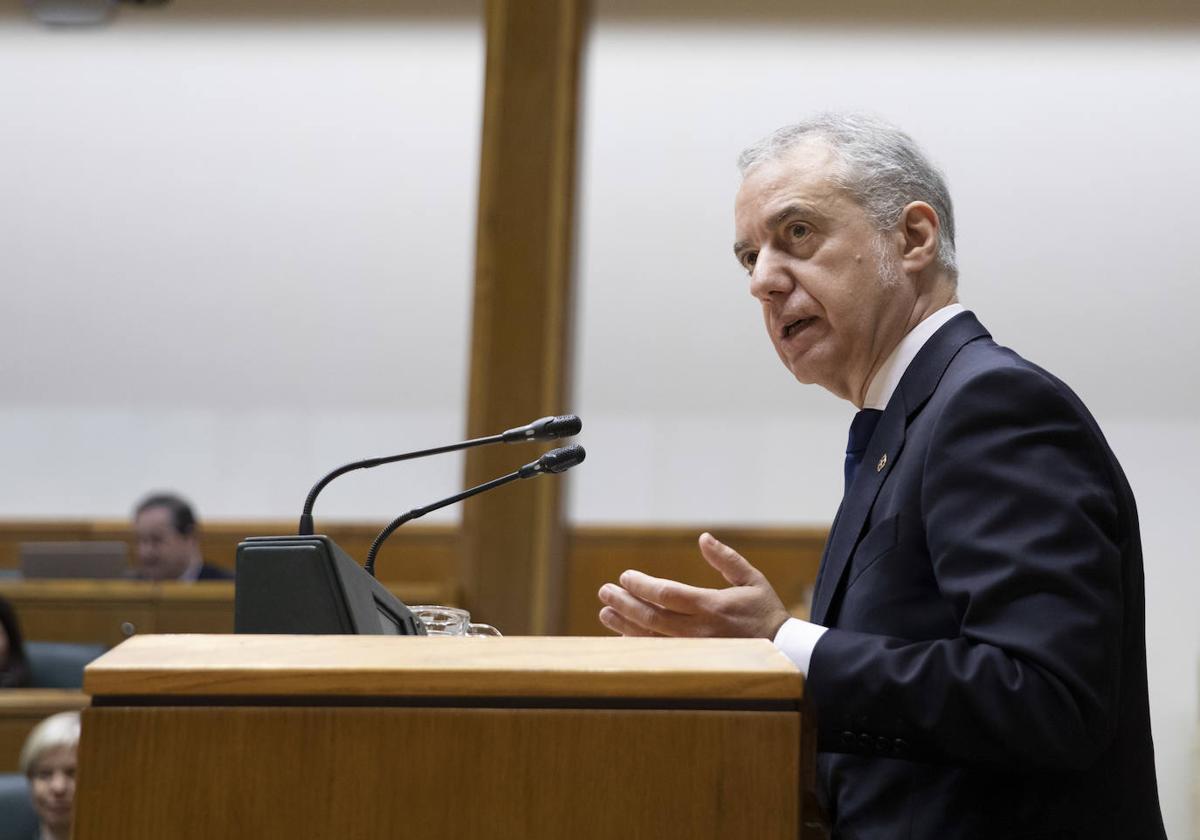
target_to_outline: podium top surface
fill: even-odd
[[[697,700],[800,700],[804,679],[796,667],[766,639],[688,639],[596,637],[499,637],[281,636],[264,635],[141,635],[130,638],[86,667],[83,690],[95,698],[126,696],[194,697],[301,696],[360,697],[538,697],[681,698]]]

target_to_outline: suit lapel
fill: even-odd
[[[908,424],[932,394],[950,362],[965,343],[989,335],[971,312],[964,312],[951,319],[929,338],[908,367],[887,406],[871,439],[854,480],[843,501],[826,544],[814,593],[811,620],[818,624],[824,624],[841,589],[842,579],[859,540],[880,488],[900,458]]]

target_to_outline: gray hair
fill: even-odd
[[[79,742],[81,729],[79,712],[67,711],[50,716],[36,725],[27,738],[22,748],[19,759],[19,767],[21,772],[28,777],[34,773],[35,766],[45,753],[56,748],[65,747],[76,748]]]
[[[897,223],[905,206],[914,201],[924,201],[934,209],[940,222],[937,257],[939,264],[953,276],[957,276],[953,208],[944,177],[926,157],[910,136],[887,122],[867,115],[829,113],[781,128],[744,150],[738,158],[738,166],[743,176],[758,164],[775,159],[807,139],[816,138],[826,142],[841,164],[834,178],[838,186],[846,190],[866,212],[879,231],[887,230]]]

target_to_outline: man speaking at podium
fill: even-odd
[[[859,408],[850,430],[843,501],[832,526],[816,583],[810,622],[791,618],[767,581],[746,559],[705,533],[699,551],[731,584],[723,590],[702,589],[629,571],[600,590],[602,623],[624,635],[768,637],[806,673],[809,704],[818,729],[818,790],[836,837],[860,840],[1024,838],[1165,838],[1158,802],[1147,699],[1142,556],[1134,498],[1119,465],[1088,410],[1061,380],[994,342],[977,318],[958,303],[952,206],[944,180],[907,135],[880,121],[859,116],[824,116],[779,131],[742,153],[734,246],[779,357],[801,383],[820,385]],[[1018,247],[1020,226],[999,232]]]

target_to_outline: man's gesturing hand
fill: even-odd
[[[723,589],[700,588],[674,581],[656,578],[631,570],[622,573],[618,584],[605,584],[599,591],[599,598],[605,605],[599,612],[600,621],[610,629],[627,636],[760,637],[771,639],[790,615],[764,576],[742,556],[707,533],[699,537],[700,554],[732,585]]]

